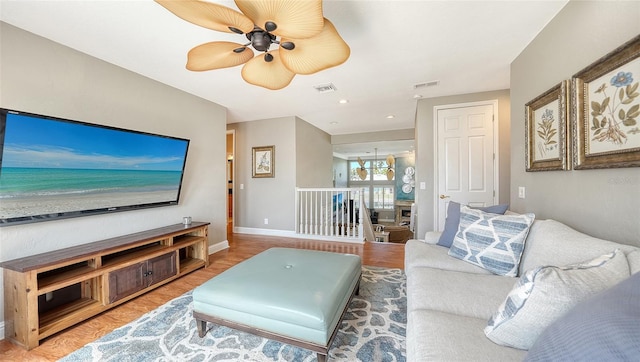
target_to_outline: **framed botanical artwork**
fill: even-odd
[[[526,129],[525,134],[526,171],[568,170],[569,166],[568,149],[568,108],[567,104],[569,93],[569,81],[565,80],[529,102],[525,106]]]
[[[571,121],[575,136],[574,151],[574,169],[583,169],[622,167],[636,167],[640,165],[640,35],[636,37],[579,72],[573,76],[572,93],[574,108]]]
[[[252,147],[252,178],[271,178],[275,176],[275,146],[265,146],[261,147]]]

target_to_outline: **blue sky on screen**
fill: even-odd
[[[95,169],[170,170],[175,171],[182,171],[182,164],[187,145],[187,141],[86,125],[79,123],[58,121],[8,113],[2,161],[2,167],[74,168]]]

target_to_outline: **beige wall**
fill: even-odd
[[[434,229],[434,209],[436,201],[435,197],[437,184],[434,179],[434,172],[435,166],[433,156],[435,142],[433,124],[434,107],[445,105],[498,100],[498,106],[499,178],[499,190],[498,199],[500,203],[509,203],[510,177],[510,103],[508,90],[496,91],[423,99],[418,101],[416,115],[416,199],[417,213],[416,218],[417,230],[415,234],[417,238],[423,238],[426,232]],[[422,181],[426,184],[426,188],[421,190],[419,186]]]
[[[298,118],[296,122],[296,187],[333,187],[332,179],[333,161],[331,139],[330,135],[305,121]]]
[[[107,63],[0,22],[0,107],[78,120],[118,127],[191,139],[180,203],[180,205],[5,227],[0,228],[0,260],[7,260],[181,222],[183,216],[191,215],[194,220],[211,222],[209,233],[210,245],[226,240],[225,198],[226,194],[225,149],[226,110],[220,106]],[[3,293],[0,291],[0,305],[3,305]]]
[[[236,138],[235,142],[236,146],[235,155],[236,178],[234,182],[234,228],[237,232],[256,233],[279,235],[293,235],[295,228],[295,187],[331,187],[332,163],[332,152],[329,135],[297,117],[283,117],[279,118],[229,124],[227,128],[235,130]],[[252,178],[252,147],[268,146],[275,145],[275,178]],[[266,217],[268,224],[263,223]]]
[[[563,9],[523,51],[513,62],[511,68],[511,89],[512,117],[511,203],[513,210],[520,212],[534,212],[537,218],[550,218],[558,220],[591,235],[624,243],[640,245],[640,168],[634,168],[541,172],[525,172],[524,147],[525,122],[524,115],[524,105],[535,97],[576,73],[640,33],[640,1],[570,1]],[[518,199],[518,186],[526,187],[526,199]]]
[[[270,230],[293,230],[294,222],[294,214],[293,210],[295,182],[295,117],[284,117],[272,119],[228,124],[228,129],[234,129],[236,136],[235,144],[236,148],[234,157],[236,172],[234,182],[234,212],[233,221],[236,231],[248,231],[243,229]],[[275,146],[275,178],[252,178],[252,147]],[[264,218],[268,218],[268,224],[264,224]]]

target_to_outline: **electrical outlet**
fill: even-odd
[[[518,189],[518,197],[522,199],[523,199],[527,196],[526,195],[525,187],[520,186]]]
[[[268,218],[264,218],[264,224],[267,225],[268,225],[269,221]]]

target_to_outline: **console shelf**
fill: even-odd
[[[187,226],[178,224],[67,248],[0,263],[4,271],[4,290],[6,338],[27,349],[37,347],[41,340],[75,324],[200,268],[208,266],[208,223],[195,222]]]

